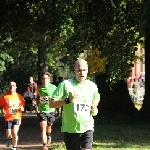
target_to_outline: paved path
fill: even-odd
[[[20,127],[19,134],[18,149],[16,150],[42,150],[42,144],[40,134],[40,128],[36,114],[23,114],[23,116],[22,123]],[[52,143],[62,141],[63,137],[62,133],[60,131],[61,122],[60,119],[57,119],[54,124],[52,130],[53,128],[52,135]],[[7,148],[6,145],[5,129],[4,126],[4,118],[2,117],[0,117],[0,150],[9,150],[12,148]]]

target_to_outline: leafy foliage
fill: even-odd
[[[60,70],[59,64],[62,63],[66,66],[73,66],[75,59],[77,59],[78,54],[86,50],[90,54],[87,58],[89,65],[91,74],[96,75],[104,72],[108,75],[108,79],[112,84],[127,78],[129,75],[132,62],[135,58],[135,52],[137,43],[144,43],[145,30],[149,27],[148,15],[149,17],[149,2],[145,1],[113,0],[109,1],[105,0],[91,0],[87,1],[83,0],[82,1],[78,0],[45,0],[41,1],[33,0],[34,1],[24,0],[20,1],[18,0],[10,1],[1,0],[0,20],[1,22],[0,26],[1,30],[0,35],[0,45],[1,53],[0,58],[2,71],[6,70],[6,66],[8,72],[11,70],[17,72],[21,71],[26,74],[26,81],[29,75],[38,75],[46,66],[50,72],[59,74]],[[12,62],[13,60],[15,64],[10,64],[7,68],[7,63]],[[59,57],[63,58],[61,63]]]
[[[94,48],[96,49],[91,49],[89,53],[88,51],[88,55],[89,55],[86,59],[88,63],[89,69],[89,73],[90,75],[94,75],[105,72],[106,71],[105,67],[107,63],[107,58],[103,57],[104,58],[100,58],[100,55],[101,53],[98,48]]]
[[[108,81],[112,84],[116,83],[121,80],[126,80],[130,73],[130,69],[133,64],[132,63],[135,58],[135,52],[137,49],[137,43],[144,43],[144,40],[146,24],[143,20],[143,16],[145,16],[145,12],[143,12],[143,8],[147,6],[145,1],[132,1],[124,0],[108,1],[104,0],[100,1],[98,0],[94,0],[87,4],[84,0],[84,6],[88,5],[88,7],[83,7],[85,12],[79,12],[81,15],[80,19],[75,17],[74,21],[78,23],[78,27],[75,29],[75,33],[82,32],[78,36],[79,38],[75,37],[73,38],[74,42],[70,47],[74,45],[73,49],[74,53],[78,53],[80,48],[81,52],[84,50],[91,51],[90,46],[94,50],[93,53],[95,53],[95,48],[98,48],[101,54],[98,59],[94,59],[91,55],[91,62],[90,66],[92,66],[92,72],[95,72],[95,75],[99,73],[104,73],[104,65],[100,66],[103,68],[95,69],[95,61],[98,65],[101,58],[107,58],[107,64],[105,63],[106,74],[108,75]]]

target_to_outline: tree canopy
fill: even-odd
[[[96,75],[105,72],[108,76],[107,80],[111,83],[116,83],[121,80],[125,80],[129,75],[132,64],[135,56],[136,44],[144,42],[145,32],[149,27],[149,20],[147,19],[150,15],[149,10],[149,2],[145,0],[108,0],[63,0],[31,0],[33,1],[25,0],[1,0],[0,19],[1,24],[0,25],[0,64],[1,80],[3,75],[7,74],[7,80],[15,78],[20,78],[19,72],[22,71],[21,74],[26,74],[24,79],[18,79],[26,81],[29,75],[39,75],[45,69],[53,73],[57,73],[60,68],[56,64],[60,63],[58,57],[61,56],[62,58],[63,65],[72,66],[79,53],[86,51],[88,55],[86,59],[90,62],[91,74]],[[18,74],[18,77],[11,74]]]

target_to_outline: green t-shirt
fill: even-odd
[[[97,100],[99,100],[100,96],[99,92],[98,94],[98,89],[96,85],[96,84],[89,80],[87,80],[83,83],[79,83],[77,82],[73,79],[69,79],[60,83],[60,84],[56,90],[54,92],[52,96],[53,99],[59,100],[63,99],[66,94],[69,98],[69,91],[70,93],[73,89],[74,90],[78,93],[78,97],[74,99],[72,103],[64,105],[63,107],[62,118],[62,125],[61,130],[62,132],[75,133],[83,133],[87,131],[88,130],[94,130],[94,120],[92,116],[91,111],[92,101]]]
[[[47,113],[54,112],[55,110],[55,108],[50,108],[49,105],[49,99],[48,101],[49,97],[51,97],[53,93],[56,88],[56,86],[52,84],[49,84],[49,85],[45,87],[46,86],[40,85],[37,87],[38,99],[38,110],[41,112]]]

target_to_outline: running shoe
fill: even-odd
[[[50,144],[51,142],[51,136],[47,136],[47,144]]]
[[[6,143],[6,146],[9,147],[10,147],[12,143],[12,139],[8,139]]]
[[[16,149],[18,148],[14,147],[10,150],[18,150]]]

